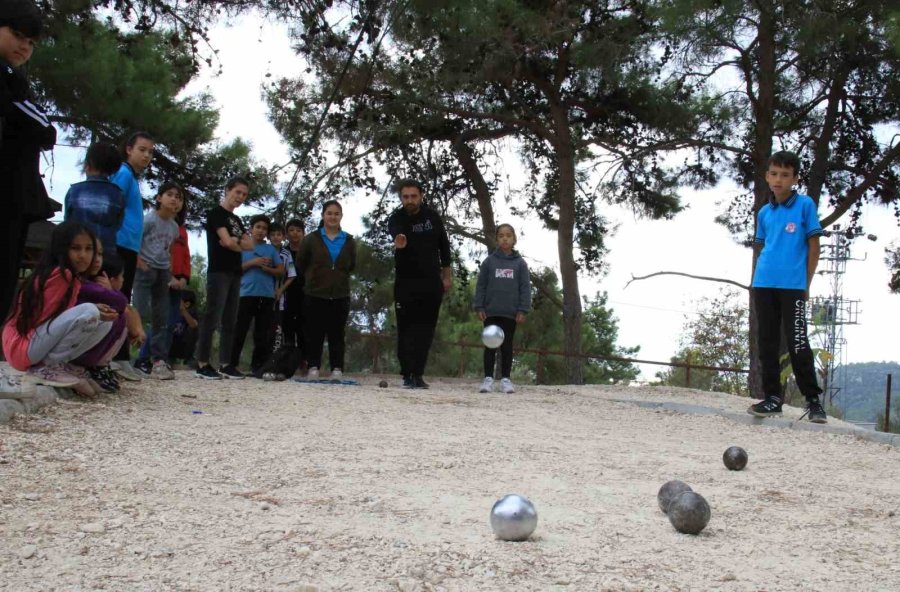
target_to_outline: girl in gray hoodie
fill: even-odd
[[[474,303],[474,309],[485,327],[491,325],[498,325],[504,331],[504,340],[500,347],[501,361],[501,391],[508,394],[515,392],[515,388],[510,379],[512,364],[512,344],[517,323],[523,323],[531,307],[531,291],[529,271],[524,259],[514,249],[517,239],[514,228],[508,224],[502,224],[497,227],[496,240],[498,247],[481,265],[477,282]],[[493,391],[493,378],[497,349],[484,348],[484,379],[479,390],[484,393]]]

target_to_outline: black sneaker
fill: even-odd
[[[764,400],[749,407],[747,412],[758,417],[767,417],[782,414],[782,401],[780,397],[774,396],[767,396]]]
[[[412,389],[416,388],[416,383],[415,378],[411,375],[404,375],[402,383],[402,388]]]
[[[827,423],[827,415],[818,397],[813,397],[808,399],[807,398],[806,410],[801,417],[807,416],[809,421],[813,423],[822,424]]]
[[[429,385],[424,381],[422,376],[413,376],[414,388],[419,389],[428,389]]]
[[[144,377],[149,378],[152,372],[153,365],[149,358],[145,360],[136,360],[132,366]]]
[[[118,382],[110,379],[111,373],[106,372],[106,369],[102,367],[88,367],[86,370],[93,381],[99,386],[101,391],[108,394],[117,392],[119,387]]]
[[[211,365],[207,364],[203,366],[199,366],[195,372],[195,376],[203,379],[210,380],[222,380],[222,375],[217,372]]]
[[[231,365],[219,367],[218,373],[225,378],[230,379],[244,379],[245,375],[242,373],[235,367]]]

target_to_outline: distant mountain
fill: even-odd
[[[835,401],[835,405],[843,411],[845,419],[859,421],[875,421],[877,416],[884,412],[886,380],[888,374],[893,374],[892,401],[892,410],[900,408],[900,362],[868,362],[848,364],[838,369],[835,383],[843,388]]]

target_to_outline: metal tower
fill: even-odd
[[[828,403],[833,405],[835,400],[839,396],[844,385],[837,380],[837,370],[844,364],[846,340],[844,336],[844,325],[858,324],[860,301],[843,298],[843,279],[848,260],[864,261],[851,257],[850,248],[852,240],[862,235],[862,231],[858,228],[842,231],[840,225],[834,225],[831,229],[822,234],[831,241],[821,245],[822,253],[819,260],[826,264],[817,273],[828,278],[829,295],[810,298],[808,310],[810,324],[818,328],[817,337],[822,341],[822,348],[831,355],[824,368],[823,387]],[[871,240],[876,240],[875,235],[866,235]]]

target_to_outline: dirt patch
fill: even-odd
[[[476,384],[434,380],[428,392],[376,387],[381,377],[364,377],[362,387],[243,381],[204,382],[180,371],[176,382],[144,382],[120,396],[85,402],[64,402],[0,428],[0,590],[448,590],[797,590],[900,589],[898,499],[900,451],[846,436],[740,425],[718,416],[679,415],[630,405],[613,399],[673,401],[744,411],[747,399],[676,389],[592,387],[522,387],[517,395],[478,395]],[[688,482],[710,502],[713,520],[699,537],[677,534],[655,504],[659,485],[675,478]],[[540,524],[530,542],[504,543],[493,539],[487,516],[494,501],[506,493],[522,493],[536,504]],[[729,445],[741,445],[751,456],[746,470],[727,471],[720,457]]]

